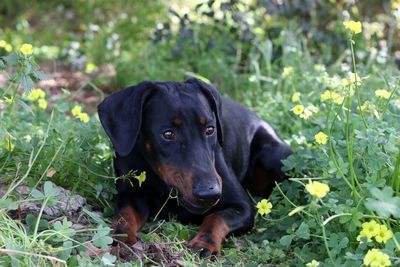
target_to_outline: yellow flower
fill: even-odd
[[[34,88],[36,89],[32,89],[27,97],[28,100],[32,101],[32,102],[40,99],[44,99],[46,95],[45,91],[43,91],[43,90],[39,88]]]
[[[339,105],[342,104],[343,100],[343,98],[342,96],[335,92],[329,91],[331,90],[326,90],[325,92],[320,95],[321,101],[325,101],[331,99],[333,102],[334,103]]]
[[[306,108],[303,113],[298,116],[301,118],[307,120],[311,117],[313,113],[309,110]]]
[[[325,66],[321,64],[316,64],[314,67],[315,71],[320,72],[325,71]]]
[[[95,64],[91,63],[87,63],[86,65],[86,69],[85,69],[87,73],[91,73],[95,71],[97,68],[97,66]]]
[[[318,261],[314,260],[313,260],[305,265],[308,267],[318,267],[320,264]]]
[[[317,181],[313,181],[309,180],[309,182],[306,186],[306,191],[310,193],[311,195],[316,197],[319,198],[323,198],[330,190],[329,186],[327,184],[321,183]]]
[[[82,112],[82,108],[80,106],[76,105],[72,108],[71,112],[72,114],[72,115],[76,117]]]
[[[5,52],[11,52],[13,48],[11,44],[6,44],[7,45],[3,48],[7,51]]]
[[[0,46],[2,49],[3,47],[5,51],[6,49],[6,52],[11,52],[12,50],[12,45],[8,43],[4,40],[0,40]]]
[[[378,230],[375,236],[375,239],[377,242],[386,244],[387,241],[393,237],[393,235],[392,231],[388,229],[386,225],[380,225]]]
[[[366,254],[363,261],[364,265],[372,267],[383,267],[390,266],[391,264],[390,259],[388,255],[382,252],[378,249],[377,249],[373,248],[375,249],[370,249]]]
[[[347,86],[351,85],[350,81],[346,78],[342,78],[340,81],[342,86],[345,87],[349,87]]]
[[[33,52],[33,46],[31,44],[25,43],[20,47],[20,52],[25,55],[31,55]]]
[[[348,71],[348,75],[347,73],[349,80],[350,84],[356,84],[358,86],[362,85],[361,84],[361,79],[357,73],[349,72]]]
[[[315,141],[319,144],[326,144],[328,139],[328,137],[325,133],[321,132],[318,132],[315,136]]]
[[[282,76],[284,78],[288,77],[292,72],[293,74],[293,67],[286,67],[283,69]]]
[[[144,171],[142,172],[141,172],[139,176],[135,176],[135,177],[138,181],[139,182],[139,186],[140,188],[142,184],[146,179],[146,172]]]
[[[321,101],[325,101],[331,99],[331,91],[329,90],[327,90],[322,94],[320,96]]]
[[[363,231],[362,229],[356,239],[358,241],[361,243],[362,241],[361,237],[362,239],[362,237],[366,237],[368,242],[372,242],[372,240],[371,235],[370,237],[368,233],[367,235],[367,230],[366,232],[363,228]]]
[[[258,202],[256,206],[258,210],[258,213],[262,215],[266,215],[270,213],[272,208],[272,204],[266,199],[262,199],[262,200]]]
[[[302,105],[296,105],[292,110],[294,114],[298,115],[302,114],[304,110],[304,106]]]
[[[38,104],[39,108],[44,109],[48,108],[47,107],[47,101],[45,99],[41,98],[39,99],[38,100]]]
[[[343,100],[343,97],[339,95],[339,94],[335,92],[331,92],[331,98],[334,103],[339,105],[342,104]]]
[[[378,259],[378,256],[380,251],[377,249],[369,249],[364,258],[363,263],[367,266],[372,266],[371,263],[375,263]]]
[[[303,113],[299,115],[299,117],[304,119],[306,120],[310,118],[313,114],[318,112],[319,110],[318,108],[312,105],[305,107]]]
[[[32,138],[29,134],[27,136],[26,134],[23,138],[28,142],[29,142],[33,139]]]
[[[345,21],[347,22],[343,22],[344,28],[355,34],[361,33],[362,29],[362,25],[361,22],[357,21]]]
[[[76,117],[82,121],[84,123],[88,123],[90,118],[89,119],[89,115],[88,114],[83,112],[84,113],[79,113]]]
[[[368,101],[366,101],[362,104],[360,108],[362,112],[363,111],[369,110],[374,108],[374,106],[371,102],[367,100]]]
[[[392,94],[388,91],[384,89],[380,89],[375,91],[375,96],[382,99],[389,99],[391,95]]]
[[[292,95],[291,100],[292,102],[296,102],[300,100],[300,94],[301,96],[300,92],[296,92]]]
[[[371,221],[363,223],[362,225],[362,229],[363,235],[369,237],[367,238],[371,238],[377,235],[379,231],[380,226],[375,220],[371,220]]]

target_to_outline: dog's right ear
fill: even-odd
[[[153,83],[149,81],[145,81],[135,86],[129,87],[121,91],[112,94],[103,100],[98,107],[98,114],[102,125],[113,145],[117,154],[121,156],[127,156],[132,150],[138,137],[142,121],[142,109],[145,101],[155,87]]]

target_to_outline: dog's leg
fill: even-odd
[[[199,231],[193,239],[189,243],[189,247],[195,248],[199,248],[203,249],[201,252],[201,256],[206,257],[213,254],[219,254],[220,252],[221,244],[226,236],[230,231],[229,227],[225,221],[220,215],[216,214],[211,214],[206,216],[201,226]]]
[[[222,179],[222,195],[219,203],[218,204],[219,209],[205,217],[199,231],[193,239],[189,243],[189,247],[202,249],[200,255],[204,257],[220,253],[221,244],[226,236],[231,233],[241,234],[251,229],[254,223],[254,208],[250,201],[250,200],[243,188],[231,170],[228,169],[220,153],[217,154],[216,161],[216,168],[218,173]]]
[[[251,229],[254,222],[254,209],[248,200],[241,202],[228,204],[224,202],[222,207],[228,206],[229,208],[212,213],[206,216],[197,234],[189,243],[189,247],[201,249],[200,256],[207,257],[211,255],[220,254],[221,245],[226,236],[231,233],[241,234]],[[247,195],[242,195],[243,199],[247,200]],[[234,194],[237,196],[242,194]]]
[[[138,197],[136,198],[132,197],[132,192],[128,190],[121,190],[122,187],[120,183],[118,187],[119,190],[117,200],[117,215],[114,220],[112,226],[114,230],[114,234],[121,235],[123,234],[127,236],[117,236],[116,238],[121,241],[127,243],[133,244],[137,242],[137,233],[147,220],[149,213],[147,206],[144,202],[144,200]],[[125,182],[124,180],[119,182]]]

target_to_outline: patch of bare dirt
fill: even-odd
[[[104,93],[109,93],[115,90],[116,88],[114,79],[116,74],[114,67],[110,64],[103,65],[96,71],[92,73],[86,73],[83,71],[75,69],[69,65],[54,61],[46,63],[40,64],[40,70],[46,75],[47,79],[38,82],[35,86],[44,89],[50,97],[50,102],[58,99],[64,89],[70,92],[73,100],[85,105],[85,111],[91,114],[95,113],[98,103],[100,103],[103,97]],[[7,83],[7,77],[4,73],[0,73],[0,87],[5,87]],[[100,86],[98,81],[102,81]]]
[[[111,247],[111,254],[115,255],[121,261],[126,261],[128,262],[134,260],[143,260],[146,258],[152,262],[161,263],[165,266],[184,266],[184,262],[182,260],[183,254],[184,256],[184,251],[180,251],[176,253],[172,252],[171,245],[167,243],[155,242],[145,242],[139,241],[132,245],[131,245],[115,240],[115,245]]]

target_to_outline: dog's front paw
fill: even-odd
[[[126,221],[122,217],[120,218],[115,219],[111,227],[113,230],[113,234],[115,239],[122,242],[131,244],[135,244],[137,241],[136,231],[130,227]]]
[[[115,239],[122,242],[126,243],[133,244],[137,242],[137,238],[136,231],[135,227],[132,227],[129,223],[123,216],[119,215],[113,222],[111,227],[113,230],[113,234],[115,235]]]
[[[220,248],[221,248],[220,244],[216,244],[211,238],[207,238],[203,235],[199,236],[200,235],[196,235],[193,239],[188,242],[188,247],[194,250],[199,252],[200,257],[207,258],[205,257],[210,257],[213,255],[219,255],[220,253]]]
[[[133,244],[137,242],[137,233],[140,227],[139,223],[143,223],[140,216],[131,207],[127,207],[120,212],[114,220],[112,224],[113,234],[117,235],[115,238],[121,242]]]

